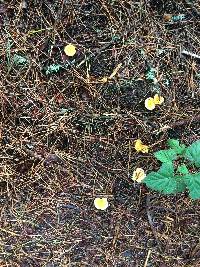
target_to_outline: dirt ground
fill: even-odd
[[[69,267],[73,266],[110,267],[200,267],[200,212],[199,201],[192,201],[186,193],[175,196],[163,196],[147,189],[144,185],[132,182],[131,176],[135,168],[140,167],[147,172],[157,169],[159,165],[153,157],[153,152],[166,147],[167,138],[178,138],[187,145],[200,138],[200,1],[144,0],[137,1],[107,0],[22,0],[0,0],[0,7],[0,263],[0,267]],[[164,104],[151,111],[145,109],[144,100],[158,92],[165,98]],[[95,208],[93,202],[95,197],[108,197],[109,205],[108,210],[100,211]],[[139,138],[150,147],[150,152],[146,154],[137,153],[134,148],[134,141]],[[75,44],[77,51],[74,57],[68,57],[64,52],[64,47],[69,43]],[[147,77],[148,71],[153,69],[156,80]],[[112,74],[111,78],[106,80]]]

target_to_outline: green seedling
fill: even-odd
[[[176,15],[172,16],[171,20],[174,22],[182,21],[183,20],[186,18],[185,14],[179,14],[181,15]]]
[[[158,80],[157,82],[156,73],[156,69],[151,67],[149,67],[145,74],[146,80],[150,80],[148,81],[155,83],[153,84],[157,84]]]
[[[49,65],[46,69],[46,73],[45,71],[46,75],[47,75],[56,73],[60,71],[62,67],[62,65],[58,64],[53,64]]]
[[[166,194],[176,194],[188,190],[189,194],[192,199],[200,199],[200,140],[196,141],[191,145],[187,147],[183,144],[180,144],[179,140],[169,139],[167,143],[168,143],[169,149],[161,150],[154,153],[154,155],[162,164],[160,168],[157,172],[151,172],[145,177],[143,181],[150,189],[155,190],[161,193]]]
[[[22,67],[26,65],[27,63],[28,65],[28,59],[26,57],[16,54],[13,56],[13,63],[15,66]]]

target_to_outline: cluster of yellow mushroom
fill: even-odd
[[[148,110],[152,110],[154,109],[156,105],[160,105],[164,102],[164,98],[163,97],[158,95],[159,94],[155,94],[154,97],[150,97],[145,100],[145,106]],[[106,210],[108,207],[109,206],[107,198],[103,197],[105,198],[95,198],[94,201],[94,205],[96,209],[102,210]],[[147,176],[142,168],[135,168],[137,169],[133,172],[132,179],[133,180],[139,183],[143,182],[141,181]],[[140,139],[137,139],[135,142],[135,149],[137,152],[148,153],[149,149],[149,147],[148,145],[144,145]],[[70,43],[64,47],[64,51],[67,56],[72,57],[76,54],[76,46]],[[117,72],[121,66],[121,64],[120,63],[110,76],[109,78],[112,78]],[[105,81],[107,81],[108,77],[104,77]]]
[[[160,96],[157,94],[155,94],[154,97],[150,97],[145,100],[145,106],[148,110],[152,110],[155,109],[156,105],[161,105],[164,101],[164,97]]]
[[[137,169],[133,172],[132,179],[132,180],[137,182],[139,183],[143,182],[142,181],[146,176],[146,175],[143,169],[141,168],[135,168]],[[144,145],[143,142],[139,139],[138,138],[135,142],[135,149],[137,152],[148,153],[149,149],[149,146],[148,145]]]

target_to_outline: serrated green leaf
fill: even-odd
[[[168,138],[167,143],[169,146],[169,147],[173,149],[174,148],[180,147],[179,146],[179,140],[177,139],[169,139]]]
[[[172,162],[167,162],[169,163],[163,163],[158,171],[159,173],[164,175],[167,176],[174,176],[174,167]]]
[[[161,167],[158,171],[159,172],[152,172],[147,175],[144,179],[143,181],[147,186],[147,187],[165,194],[172,194],[180,192],[182,192],[186,189],[186,185],[184,180],[182,176],[174,176],[174,169],[172,161],[171,163],[163,163]]]
[[[176,149],[177,154],[182,155],[185,153],[186,147],[183,143],[181,146],[180,144],[180,147]]]
[[[175,150],[178,155],[183,154],[183,151],[184,153],[186,147],[184,146],[186,145],[182,144],[180,146],[179,140],[173,139],[169,139],[167,142],[170,148]]]
[[[183,165],[178,166],[177,170],[179,173],[184,175],[189,174],[189,171],[186,165],[185,164],[181,164]]]
[[[195,173],[197,174],[191,174],[183,176],[183,178],[186,184],[188,189],[189,189],[189,195],[190,195],[192,199],[200,199],[200,173]]]
[[[176,192],[178,193],[179,192],[180,193],[184,191],[185,191],[186,187],[186,184],[183,178],[183,176],[175,176],[175,178],[177,182]]]
[[[176,159],[177,157],[176,151],[173,149],[170,149],[166,150],[161,150],[157,152],[154,153],[154,156],[159,160],[164,163],[170,162]]]
[[[174,177],[174,171],[173,164],[171,163],[163,163],[161,167],[158,172],[152,172],[147,175],[143,181],[148,187],[154,190],[167,194],[175,193],[176,191],[177,186],[177,182],[175,178]]]
[[[200,140],[199,140],[195,142],[186,149],[185,156],[186,158],[196,165],[196,167],[200,167]]]

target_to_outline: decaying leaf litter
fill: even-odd
[[[151,153],[165,148],[166,140],[170,138],[178,138],[184,143],[188,145],[200,138],[199,90],[200,80],[199,55],[199,20],[200,12],[199,1],[105,1],[11,1],[0,2],[0,86],[1,98],[0,137],[1,142],[0,155],[0,188],[1,192],[0,259],[2,266],[194,266],[200,265],[199,256],[199,202],[190,200],[187,193],[175,196],[164,196],[148,191],[146,187],[132,180],[133,171],[141,167],[145,173],[159,168]],[[151,110],[145,108],[145,100],[156,95],[164,98],[164,102]],[[106,210],[97,210],[94,205],[95,198],[107,198],[109,205]],[[149,149],[148,153],[138,153],[135,149],[135,142],[139,138]],[[70,57],[64,50],[68,44],[75,46],[75,53]]]

